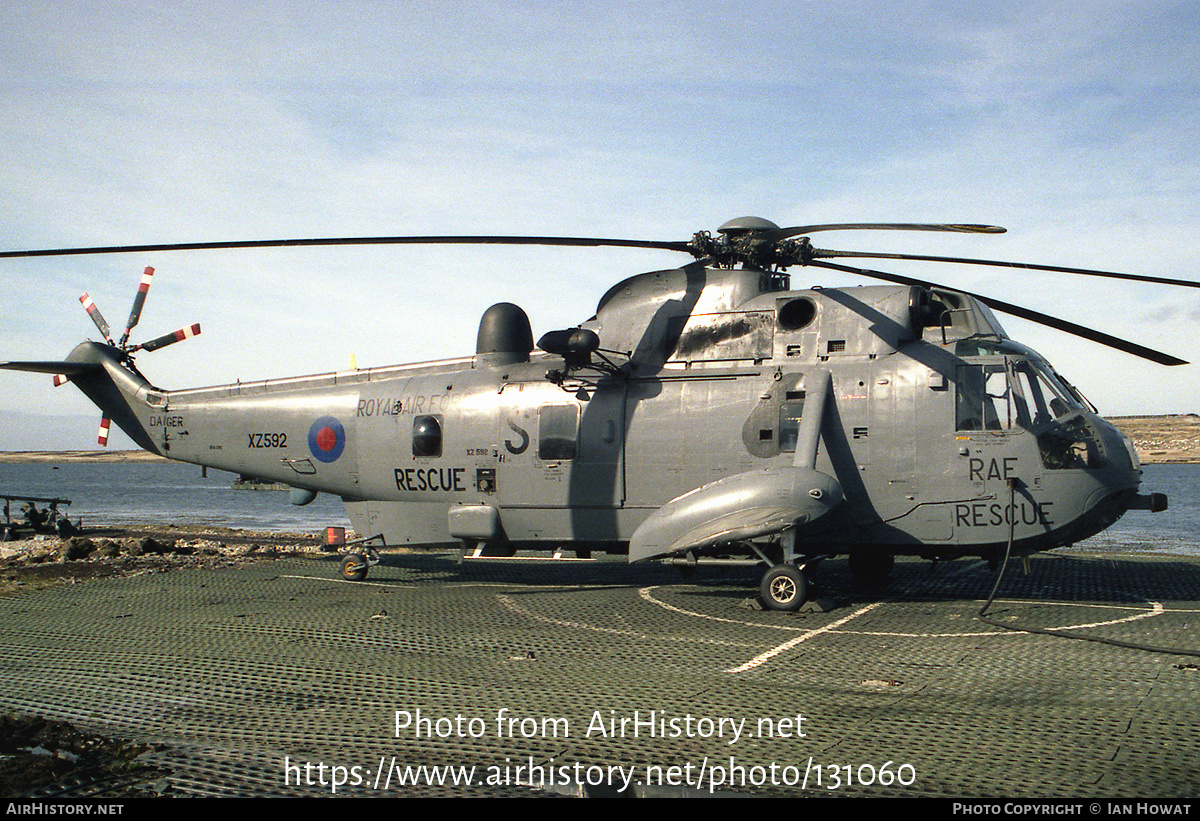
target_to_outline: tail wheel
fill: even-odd
[[[368,570],[368,565],[365,557],[358,554],[350,554],[343,559],[341,565],[341,573],[344,579],[351,581],[360,581],[366,578]]]
[[[794,612],[802,606],[807,597],[807,582],[802,572],[794,566],[785,564],[772,566],[764,575],[760,585],[760,596],[767,608],[775,611]]]

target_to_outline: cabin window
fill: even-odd
[[[547,461],[570,460],[577,456],[577,441],[579,418],[579,406],[574,404],[550,404],[542,406],[539,410],[539,431],[538,458]]]
[[[1037,439],[1043,464],[1049,469],[1101,469],[1107,465],[1107,456],[1102,437],[1092,424],[1081,414],[1075,414],[1060,420],[1038,435]]]
[[[430,415],[420,415],[415,417],[413,422],[412,451],[414,457],[440,457],[442,453],[442,421],[440,416]]]

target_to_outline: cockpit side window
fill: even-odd
[[[1104,439],[1086,415],[1077,393],[1068,388],[1043,362],[1035,359],[1008,359],[1005,363],[963,364],[957,367],[956,428],[960,431],[1003,431],[1016,428],[1028,430],[1036,436],[1043,464],[1047,469],[1099,469],[1106,465],[1108,459]]]
[[[1076,394],[1065,387],[1044,363],[1035,360],[1009,359],[1007,363],[963,364],[957,368],[956,430],[1005,430],[1018,427],[1037,432],[1053,422],[1084,408]]]
[[[979,430],[1003,430],[1013,427],[1015,409],[1008,381],[1007,370],[1003,364],[960,364],[957,369],[956,414],[956,429],[964,431]]]

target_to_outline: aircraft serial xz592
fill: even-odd
[[[627,553],[629,561],[758,559],[767,567],[759,592],[769,608],[797,609],[807,597],[807,573],[822,558],[846,554],[856,574],[874,579],[889,573],[895,555],[1001,557],[1064,546],[1098,533],[1130,509],[1165,510],[1165,496],[1139,493],[1141,469],[1132,444],[1041,356],[1007,336],[991,309],[1029,319],[1168,366],[1184,361],[1038,312],[937,284],[831,262],[833,258],[866,257],[1007,266],[1200,287],[1197,282],[989,260],[817,249],[808,234],[854,229],[1001,233],[1000,227],[957,224],[833,224],[786,228],[749,216],[681,242],[542,237],[382,237],[233,242],[7,252],[8,257],[242,247],[409,243],[523,244],[659,248],[693,254],[695,261],[680,268],[636,274],[609,289],[588,321],[543,335],[536,346],[525,311],[510,303],[495,304],[482,315],[474,357],[196,389],[168,390],[152,385],[136,367],[133,356],[199,333],[199,325],[137,346],[129,343],[153,270],[147,268],[123,336],[117,342],[89,297],[81,298],[104,338],[79,344],[63,361],[2,363],[5,368],[49,373],[70,380],[103,410],[102,443],[111,419],[142,448],[175,459],[286,483],[299,505],[323,491],[341,496],[355,531],[387,546],[463,547],[479,556],[549,548]],[[890,284],[793,291],[785,270],[801,264],[877,278]],[[345,577],[361,579],[380,554],[366,545],[342,562]]]

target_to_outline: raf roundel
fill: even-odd
[[[346,440],[344,428],[336,419],[330,416],[325,416],[316,420],[309,429],[308,442],[311,454],[320,461],[326,463],[331,463],[337,460],[343,452]]]

